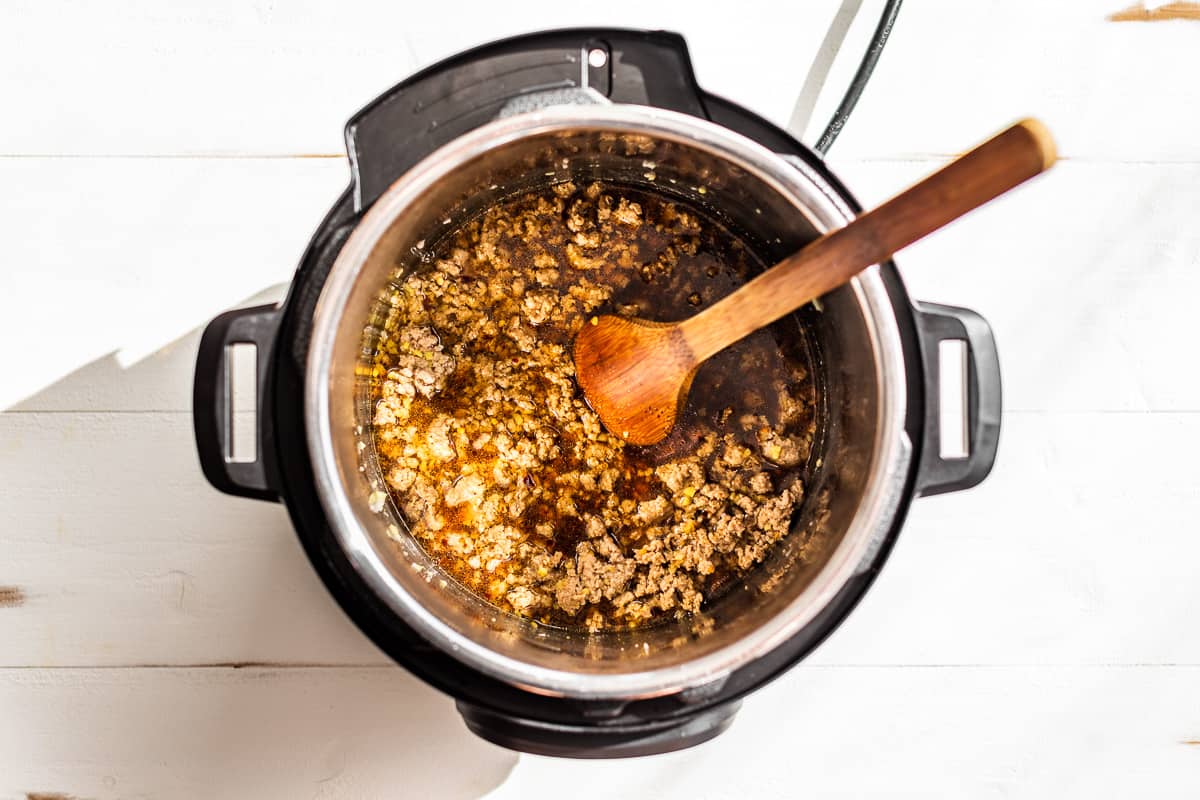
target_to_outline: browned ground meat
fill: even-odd
[[[610,186],[564,184],[511,200],[447,236],[435,250],[429,268],[396,276],[384,299],[387,317],[375,358],[374,444],[393,497],[416,538],[453,578],[505,610],[540,621],[595,629],[645,624],[659,616],[693,613],[732,577],[760,562],[770,547],[786,534],[804,491],[800,476],[812,446],[814,391],[803,361],[764,330],[706,363],[695,379],[687,412],[669,439],[648,449],[631,447],[603,428],[575,383],[569,342],[592,315],[607,312],[662,319],[685,317],[734,289],[756,263],[740,242],[719,226],[682,205]]]

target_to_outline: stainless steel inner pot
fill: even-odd
[[[892,524],[909,466],[911,446],[904,431],[906,377],[897,324],[876,267],[825,298],[814,331],[822,357],[827,405],[821,467],[789,535],[765,563],[694,619],[640,630],[592,634],[534,625],[482,602],[445,575],[412,538],[391,502],[379,503],[385,486],[372,452],[368,395],[355,369],[372,355],[379,293],[396,270],[421,268],[422,240],[428,250],[441,232],[510,194],[562,181],[602,178],[674,195],[714,210],[759,247],[768,262],[850,219],[851,212],[820,176],[727,129],[693,117],[647,107],[624,105],[586,105],[551,108],[496,120],[442,147],[396,181],[365,215],[338,256],[322,292],[314,317],[305,388],[305,421],[319,495],[335,536],[360,576],[397,615],[435,645],[482,672],[536,693],[582,698],[645,698],[718,684],[734,670],[771,651],[805,627],[852,576],[866,567]]]

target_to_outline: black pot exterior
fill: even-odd
[[[886,558],[914,495],[972,486],[984,477],[993,457],[999,420],[998,369],[986,323],[969,312],[943,307],[915,310],[892,263],[883,265],[882,275],[897,320],[909,376],[905,429],[915,449],[894,523],[869,569],[854,577],[799,635],[719,683],[664,697],[626,702],[573,700],[534,694],[484,675],[425,642],[374,595],[350,565],[328,526],[316,491],[303,420],[302,396],[312,314],[331,265],[363,211],[397,177],[436,147],[493,117],[513,94],[512,81],[499,87],[494,76],[522,72],[534,87],[550,79],[582,81],[616,101],[658,105],[711,120],[758,141],[774,151],[799,158],[828,181],[853,210],[860,210],[853,198],[819,158],[785,132],[748,111],[697,87],[683,39],[672,33],[602,29],[547,32],[498,42],[446,60],[405,81],[363,110],[346,128],[354,168],[352,184],[329,212],[309,244],[283,307],[242,310],[214,320],[202,342],[195,389],[197,441],[206,476],[221,491],[266,499],[275,496],[286,504],[305,551],[327,587],[354,622],[393,659],[433,686],[454,697],[470,729],[492,742],[522,751],[573,757],[614,757],[668,752],[708,740],[728,727],[742,697],[782,673],[824,640],[857,604]],[[978,384],[972,403],[972,423],[991,447],[980,447],[972,466],[952,467],[922,452],[927,426],[927,361],[937,350],[936,337],[960,332],[953,322],[966,316],[968,344],[985,355],[972,377]],[[231,341],[254,341],[260,352],[259,462],[231,476],[226,460],[220,354]],[[450,84],[470,87],[465,104],[453,113],[431,100]],[[606,68],[581,69],[589,50],[604,48]],[[254,316],[256,321],[238,323],[237,316]]]

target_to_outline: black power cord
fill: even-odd
[[[815,146],[815,150],[824,156],[839,134],[857,103],[878,61],[898,15],[902,0],[887,0],[879,23],[872,38],[871,42],[846,92],[822,135]]]

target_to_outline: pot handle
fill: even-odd
[[[215,488],[227,494],[266,500],[278,499],[268,467],[270,447],[273,436],[264,398],[271,353],[283,309],[273,304],[229,311],[214,318],[204,330],[198,352],[193,395],[194,428],[199,458],[204,475]],[[232,403],[230,375],[229,348],[237,343],[255,346],[255,448],[253,460],[234,460]]]
[[[501,40],[438,62],[392,88],[352,118],[345,128],[356,212],[368,208],[393,182],[430,152],[496,117],[508,105],[528,95],[550,92],[561,102],[578,102],[580,89],[618,103],[650,105],[706,118],[707,114],[683,37],[672,32],[609,28],[573,28],[529,34]],[[588,60],[597,49],[598,61]]]
[[[916,319],[920,336],[925,379],[925,425],[917,487],[919,494],[925,496],[971,488],[979,483],[989,474],[996,457],[1001,421],[1001,379],[997,349],[992,331],[985,319],[975,312],[964,308],[919,302],[916,307]],[[941,421],[941,344],[953,340],[965,341],[966,357],[964,396],[966,447],[964,457],[943,457]]]

